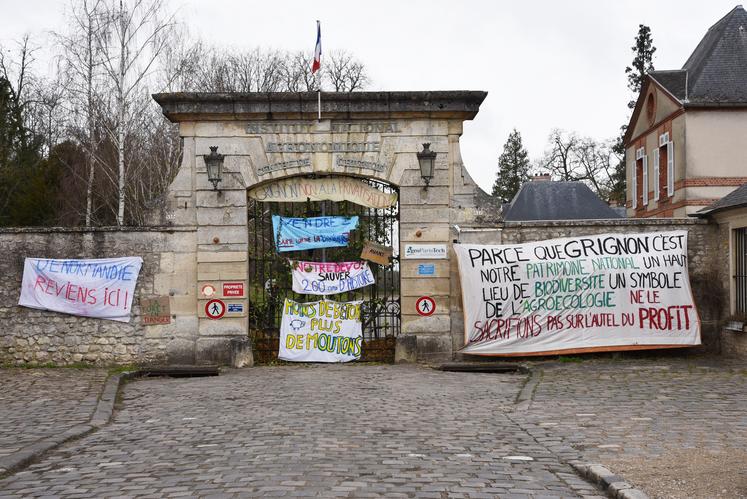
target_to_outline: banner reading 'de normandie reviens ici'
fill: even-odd
[[[56,259],[26,258],[25,263],[19,305],[32,308],[49,310],[76,315],[125,322],[129,321],[135,286],[143,260],[139,257],[123,257],[103,259]]]
[[[655,346],[683,346],[700,344],[700,322],[691,292],[687,263],[687,231],[611,234],[555,239],[516,245],[491,245],[454,244],[461,280],[465,319],[465,353],[483,355],[533,354],[643,348]]]

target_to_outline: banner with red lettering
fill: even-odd
[[[687,231],[609,234],[556,239],[523,244],[493,245],[454,244],[458,261],[465,321],[465,346],[461,352],[479,355],[530,355],[675,347],[700,344],[700,320],[693,300],[688,274]]]
[[[26,258],[19,305],[32,308],[55,311],[75,315],[105,319],[123,322],[129,322],[133,296],[136,283],[143,260],[139,256],[107,259],[52,259]]]
[[[291,261],[293,282],[292,288],[294,292],[301,294],[326,295],[341,293],[361,288],[376,283],[368,263],[362,261],[346,262],[325,262]]]

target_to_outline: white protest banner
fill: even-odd
[[[319,262],[291,261],[293,283],[292,288],[294,292],[301,294],[328,295],[345,292],[364,287],[375,283],[374,277],[367,263],[362,261],[350,262]]]
[[[465,353],[481,355],[521,355],[644,349],[696,345],[700,345],[700,322],[690,288],[687,263],[687,231],[611,234],[555,239],[516,245],[489,245],[455,244],[454,248],[458,259],[465,319]]]
[[[253,199],[266,202],[297,202],[330,200],[335,201],[349,201],[366,207],[380,209],[389,208],[397,202],[397,193],[385,193],[360,180],[339,176],[331,176],[320,178],[313,178],[297,177],[279,180],[248,190],[248,196]]]
[[[362,348],[361,301],[345,302],[324,301],[300,303],[285,298],[280,331],[279,351],[278,358],[287,361],[312,362],[347,362],[360,358]]]
[[[19,305],[37,309],[43,309],[83,316],[106,319],[129,323],[132,301],[136,283],[143,260],[138,256],[106,259],[52,259],[26,258],[25,263]]]

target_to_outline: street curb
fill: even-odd
[[[539,383],[542,376],[541,369],[528,368],[530,376],[524,385],[518,395],[515,401],[516,406],[515,411],[527,411],[531,404],[534,393],[534,391]]]
[[[623,477],[614,474],[602,465],[585,463],[578,461],[568,461],[567,464],[571,466],[575,472],[583,478],[600,488],[603,493],[614,499],[650,499],[644,492],[625,481]],[[528,411],[531,405],[535,390],[542,378],[542,369],[538,367],[529,368],[530,376],[518,395],[515,402],[516,406],[515,411],[520,412]]]
[[[75,425],[60,434],[47,437],[23,448],[15,453],[0,457],[0,478],[7,476],[24,468],[46,453],[69,441],[80,438],[107,424],[112,416],[117,395],[124,380],[130,379],[135,376],[137,372],[126,372],[108,377],[105,383],[92,416],[87,423]]]
[[[623,477],[614,474],[610,470],[599,464],[589,464],[575,461],[567,463],[579,474],[598,486],[610,497],[616,499],[650,499],[644,492],[625,481]]]

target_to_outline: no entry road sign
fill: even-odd
[[[428,296],[421,296],[416,302],[416,309],[419,315],[424,316],[429,316],[434,313],[436,308],[436,304],[434,299]]]
[[[208,318],[214,319],[218,319],[222,318],[226,311],[226,307],[225,303],[221,300],[217,299],[213,299],[208,301],[205,306],[205,312]]]

